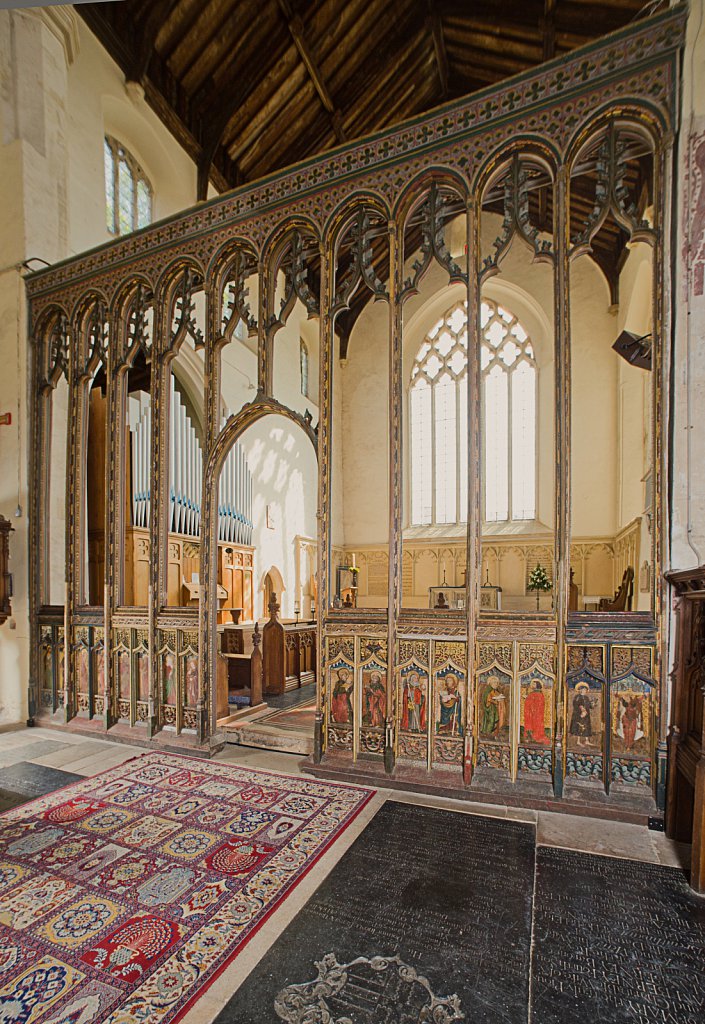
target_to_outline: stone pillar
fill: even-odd
[[[701,411],[705,405],[705,346],[701,343],[705,332],[705,0],[691,0],[683,68],[679,145],[674,167],[674,184],[679,200],[676,228],[674,294],[674,347],[671,372],[674,379],[672,417],[673,427],[673,481],[671,546],[671,569],[689,568],[705,563],[705,477],[701,471],[705,461],[705,423]]]
[[[705,421],[701,411],[705,405],[705,195],[705,0],[691,0],[682,62],[680,128],[677,147],[668,168],[678,200],[673,222],[674,272],[670,285],[672,295],[664,296],[663,311],[664,366],[663,377],[670,387],[664,389],[664,448],[670,436],[670,463],[661,479],[664,514],[670,521],[670,534],[663,541],[662,572],[674,572],[705,564],[705,476],[701,470],[705,462]],[[662,687],[661,726],[657,750],[658,772],[657,799],[664,802],[667,753],[665,725],[673,722],[672,674],[677,667],[675,645],[676,621],[671,590],[667,589],[663,606],[663,651],[667,656],[661,664]],[[673,344],[669,363],[668,342],[672,336]],[[667,486],[669,475],[672,482],[669,493]]]
[[[70,6],[0,11],[0,72],[4,81],[0,101],[0,174],[5,198],[0,207],[0,347],[3,353],[3,372],[0,376],[0,413],[11,412],[11,426],[0,426],[0,513],[11,519],[14,529],[10,545],[10,567],[14,582],[13,615],[0,629],[0,677],[4,683],[0,710],[0,725],[32,720],[37,708],[29,708],[27,695],[30,672],[39,668],[30,664],[30,651],[38,646],[30,642],[30,601],[28,583],[32,569],[28,564],[28,441],[29,425],[27,399],[30,352],[27,337],[23,263],[35,257],[50,263],[68,256],[68,150],[66,134],[68,70],[78,51],[78,18]],[[37,270],[43,265],[37,261],[29,265]]]

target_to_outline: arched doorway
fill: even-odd
[[[264,575],[262,583],[262,616],[266,619],[269,615],[269,608],[272,595],[276,595],[281,606],[282,597],[286,589],[286,586],[281,572],[274,565]]]
[[[206,468],[203,516],[205,536],[201,554],[201,578],[204,584],[206,605],[201,624],[202,692],[209,697],[209,730],[212,736],[217,727],[217,700],[216,687],[219,634],[216,620],[218,607],[218,497],[221,474],[233,446],[238,442],[246,453],[252,476],[253,555],[260,565],[255,570],[255,579],[260,578],[262,609],[266,612],[271,593],[276,593],[281,604],[283,594],[282,618],[292,621],[295,610],[295,588],[293,584],[287,588],[285,574],[295,579],[293,542],[298,535],[316,533],[317,481],[316,434],[306,419],[272,399],[260,399],[229,419],[217,439]],[[313,479],[304,480],[305,466]],[[280,432],[282,437],[268,436]]]

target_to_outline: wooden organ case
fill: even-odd
[[[691,885],[699,892],[705,893],[705,565],[696,569],[667,573],[666,577],[674,588],[676,595],[676,653],[673,674],[673,691],[671,725],[669,732],[669,770],[666,815],[666,830],[669,837],[681,842],[692,843]]]
[[[190,412],[171,378],[169,525],[167,552],[167,604],[173,607],[197,605],[200,579],[201,486],[203,465],[201,441]],[[252,536],[252,482],[244,451],[237,443],[226,459],[220,485],[218,544],[218,577],[219,623],[250,621],[254,618],[253,590],[254,549],[249,542]],[[125,566],[124,605],[131,607],[147,607],[150,569],[150,476],[151,410],[149,397],[143,390],[129,396],[126,453],[127,462],[125,522],[129,524],[125,532]],[[88,468],[89,487],[100,499],[89,504],[89,571],[91,604],[99,604],[104,572],[104,550],[102,526],[105,512],[102,487],[90,485],[100,480],[104,470],[105,436],[105,400],[100,394],[91,399]]]

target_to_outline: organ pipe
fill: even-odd
[[[179,392],[175,387],[172,373],[170,398],[171,404],[169,447],[169,530],[174,533],[196,537],[200,536],[201,518],[203,459],[199,438]],[[218,496],[218,540],[250,546],[252,539],[252,479],[243,447],[237,441],[228,453],[220,476]],[[151,408],[149,395],[139,392],[128,397],[128,423],[130,431],[132,456],[132,520],[135,527],[148,528],[150,520],[150,494]]]
[[[149,396],[142,392],[128,397],[128,424],[130,429],[132,457],[132,509],[133,525],[140,527],[148,527],[150,519],[150,478],[149,465],[151,438],[151,412]]]
[[[238,441],[229,451],[222,469],[219,486],[219,539],[231,543],[250,545],[252,540],[252,481],[244,450]],[[228,417],[227,412],[221,423],[222,428]]]

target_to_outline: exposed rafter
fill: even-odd
[[[543,38],[543,54],[544,60],[550,60],[556,55],[556,35],[555,24],[556,4],[557,0],[544,0],[544,9],[541,27]]]
[[[427,0],[428,14],[428,23],[433,39],[434,48],[440,86],[440,94],[443,99],[448,95],[449,74],[448,61],[445,43],[442,20],[438,11],[435,0]]]
[[[76,9],[122,69],[127,80],[140,83],[147,101],[198,166],[198,197],[205,198],[210,184],[220,192],[431,108],[524,71],[631,22],[643,8],[643,0],[598,0],[596,4],[567,0],[472,0],[307,0],[121,0],[117,2],[77,4]]]
[[[288,0],[278,0],[279,6],[286,20],[289,31],[322,103],[331,118],[331,123],[338,142],[346,142],[346,136],[342,127],[342,114],[335,106],[317,63],[306,40],[302,18],[295,14]]]

